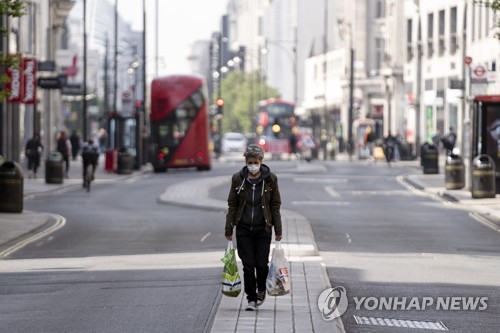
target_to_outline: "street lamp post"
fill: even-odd
[[[353,42],[353,33],[351,23],[342,19],[338,19],[338,22],[341,38],[345,39],[346,29],[348,30],[349,38],[350,62],[349,92],[349,98],[348,121],[348,130],[347,147],[350,161],[352,160],[353,150],[352,129],[353,117],[353,108],[354,100],[353,102],[354,82],[354,66],[355,52]]]
[[[296,46],[297,42],[297,38],[295,37],[293,50],[291,50],[278,42],[279,41],[267,40],[264,43],[274,45],[284,50],[289,54],[293,68],[293,100],[296,105],[297,103],[297,65],[296,56],[297,50]],[[264,54],[268,54],[266,53],[268,52],[267,47],[263,49]],[[267,64],[267,59],[266,61],[266,66]]]

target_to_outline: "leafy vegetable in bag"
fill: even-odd
[[[222,293],[227,296],[232,297],[236,297],[240,294],[241,290],[241,281],[236,260],[234,247],[232,241],[229,241],[224,257],[220,260],[224,263],[224,266],[222,276]]]

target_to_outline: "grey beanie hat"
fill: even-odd
[[[246,158],[253,157],[260,159],[258,160],[263,160],[264,156],[264,150],[259,146],[255,144],[249,144],[244,154],[245,159]]]

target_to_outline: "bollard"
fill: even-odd
[[[19,213],[23,212],[23,180],[24,180],[21,167],[16,163],[12,161],[5,161],[0,167],[0,212]]]

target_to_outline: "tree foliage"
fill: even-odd
[[[488,8],[492,9],[493,13],[494,11],[496,25],[500,28],[500,0],[474,0],[474,4],[487,7]],[[495,36],[498,39],[500,39],[500,33],[496,33]]]
[[[2,101],[8,96],[10,92],[5,88],[5,84],[11,82],[6,72],[8,68],[15,68],[19,66],[18,57],[15,55],[10,55],[0,51],[0,65],[1,69],[0,82],[1,89],[0,90],[0,101]],[[0,0],[0,16],[7,17],[14,17],[19,18],[25,14],[24,10],[26,6],[26,2],[17,0]],[[0,27],[0,41],[4,38],[8,37],[8,30],[4,27]]]
[[[235,71],[229,73],[222,82],[221,94],[224,100],[224,113],[222,121],[222,133],[231,132],[250,133],[255,132],[256,122],[257,122],[258,104],[259,100],[261,100],[272,97],[280,97],[277,89],[268,87],[258,72],[249,73],[245,73],[241,71]]]

